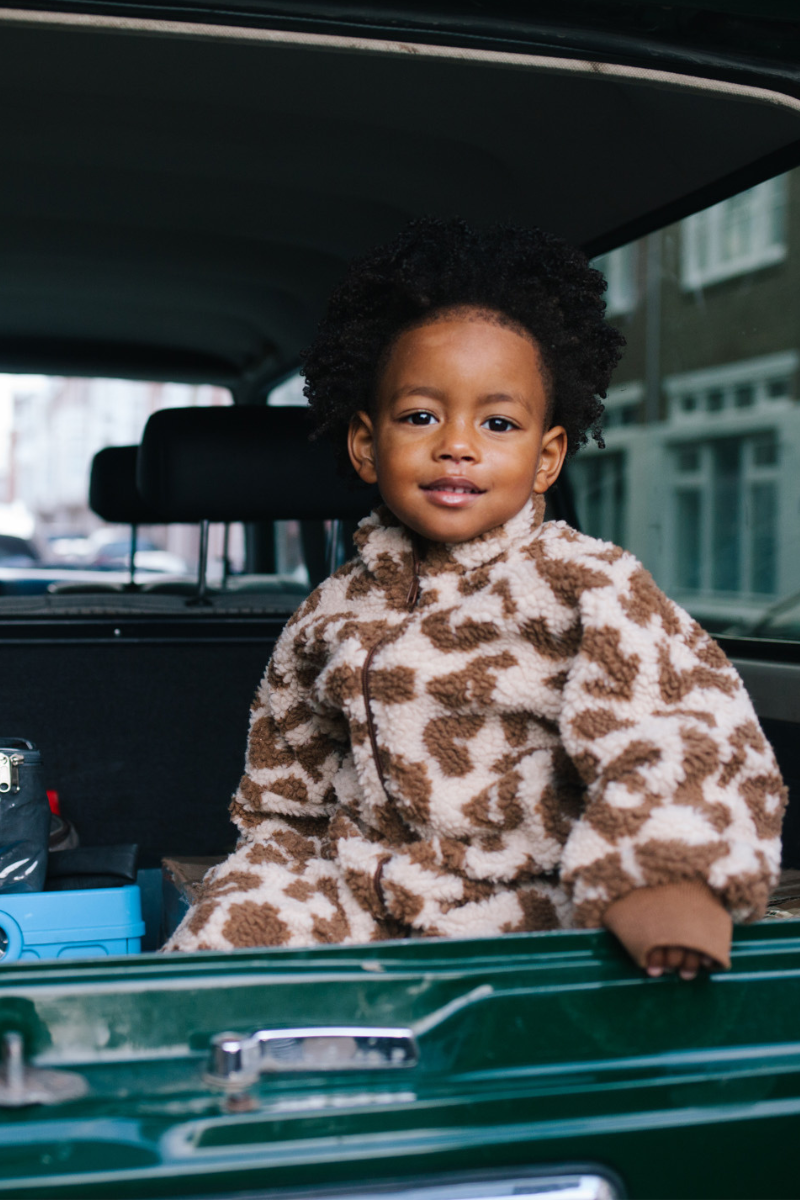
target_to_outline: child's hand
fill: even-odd
[[[664,973],[677,972],[682,980],[695,980],[699,970],[709,970],[719,966],[715,960],[707,955],[678,946],[656,947],[648,954],[646,970],[649,977],[658,977]]]

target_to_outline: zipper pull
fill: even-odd
[[[19,773],[19,767],[24,764],[24,756],[19,754],[8,755],[0,751],[0,793],[16,793],[20,792]]]
[[[420,581],[419,577],[420,569],[420,558],[416,538],[412,537],[412,579],[407,598],[407,607],[412,611],[416,605],[419,596],[420,586]]]

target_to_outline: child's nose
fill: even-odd
[[[442,461],[476,461],[478,454],[474,439],[471,435],[472,431],[466,427],[445,423],[442,428],[442,433],[437,456]]]

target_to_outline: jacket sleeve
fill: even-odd
[[[688,945],[724,962],[727,915],[740,923],[761,918],[779,873],[780,829],[786,794],[777,766],[741,680],[719,647],[687,613],[668,599],[634,558],[607,548],[602,570],[579,597],[581,639],[565,681],[560,725],[562,740],[586,787],[586,805],[567,839],[562,858],[562,879],[573,894],[575,924],[587,927],[607,923],[639,959],[654,945]],[[702,946],[685,942],[694,921]],[[709,940],[698,931],[714,927]]]
[[[205,875],[196,901],[163,949],[171,952],[273,945],[307,945],[316,940],[343,940],[349,928],[339,902],[326,849],[329,820],[334,804],[333,780],[348,746],[342,716],[326,709],[316,700],[314,685],[325,659],[324,648],[313,632],[320,590],[312,595],[284,628],[252,705],[244,774],[231,804],[231,814],[240,834],[235,851]]]
[[[256,838],[263,823],[271,817],[328,818],[335,801],[332,783],[348,745],[346,725],[341,715],[319,704],[314,693],[315,681],[324,664],[324,653],[314,636],[314,628],[306,618],[317,609],[315,592],[287,625],[279,639],[251,707],[244,773],[231,804],[231,815],[243,838]]]

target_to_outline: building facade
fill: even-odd
[[[582,526],[587,532],[622,543],[644,561],[662,587],[713,631],[752,625],[778,600],[800,592],[800,545],[796,534],[800,512],[800,407],[797,403],[800,356],[800,170],[768,181],[595,261],[608,277],[607,314],[626,336],[627,348],[606,401],[605,450],[591,445],[580,451],[569,469]]]

